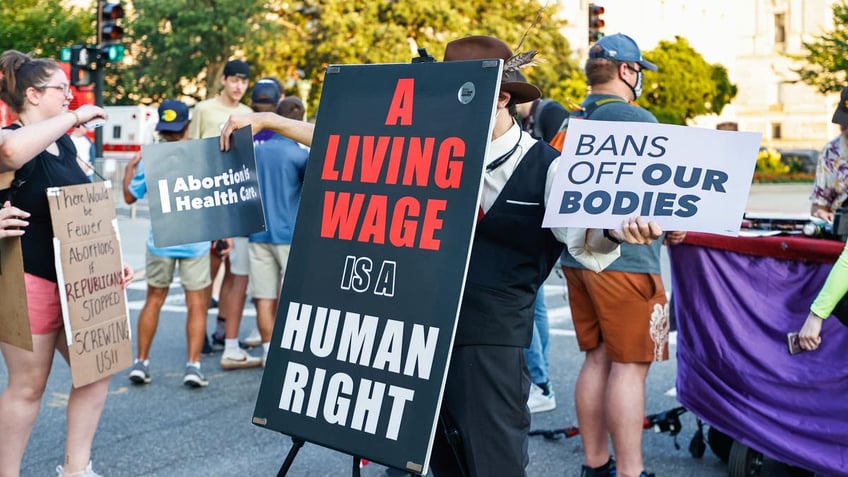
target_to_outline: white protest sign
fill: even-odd
[[[559,166],[548,200],[543,227],[619,228],[626,217],[641,216],[656,222],[665,230],[676,230],[706,232],[732,236],[737,236],[750,188],[761,138],[759,133],[727,131],[651,123],[580,120],[570,123]]]

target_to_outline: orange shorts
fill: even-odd
[[[609,357],[613,362],[644,362],[668,360],[669,313],[667,301],[661,275],[610,271],[596,273],[589,270],[567,267],[562,267],[568,285],[568,295],[574,326],[580,349],[584,351],[591,350],[604,343]]]
[[[48,334],[56,331],[64,327],[61,305],[57,283],[45,279],[25,272],[25,284],[30,325],[32,334]]]

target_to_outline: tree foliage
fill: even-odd
[[[232,57],[243,57],[242,49],[249,48],[250,35],[262,27],[262,0],[242,0],[235,2],[228,0],[134,0],[126,9],[125,36],[128,49],[126,62],[108,67],[106,95],[110,103],[135,104],[146,102],[158,102],[166,98],[193,98],[198,100],[216,94],[224,64]]]
[[[559,31],[565,22],[555,19],[556,9],[551,7],[540,12],[540,3],[535,0],[514,0],[505,2],[434,0],[427,2],[416,0],[305,0],[290,5],[286,17],[294,27],[285,38],[289,48],[298,41],[302,41],[300,53],[288,51],[312,84],[311,100],[315,100],[320,89],[323,72],[327,65],[337,63],[406,63],[416,55],[416,48],[424,48],[434,57],[441,59],[447,42],[466,35],[485,34],[497,36],[516,49],[529,26],[534,24],[521,47],[521,52],[533,49],[539,51],[540,63],[527,74],[546,93],[557,85],[561,78],[574,73],[576,65],[566,60],[570,47]],[[260,64],[267,65],[263,58],[258,58]]]
[[[848,4],[843,0],[832,5],[834,29],[813,37],[813,40],[802,43],[805,53],[792,58],[804,64],[794,71],[798,74],[801,82],[816,88],[822,94],[840,91],[846,82],[846,72],[848,72],[848,57],[846,53],[848,49]]]
[[[645,57],[658,66],[659,72],[645,71],[644,76],[644,91],[638,103],[652,111],[660,122],[684,125],[689,120],[697,116],[707,114],[719,114],[722,110],[737,94],[737,87],[730,82],[726,68],[720,64],[708,64],[699,52],[693,49],[685,38],[676,37],[674,41],[661,41],[656,48],[645,53]]]
[[[217,93],[224,62],[232,58],[245,58],[251,64],[253,81],[267,75],[281,78],[287,93],[306,97],[311,112],[318,106],[325,68],[332,64],[408,63],[420,47],[440,61],[447,41],[471,34],[496,35],[517,51],[538,50],[538,62],[524,73],[548,96],[565,103],[582,100],[587,90],[581,66],[571,59],[569,44],[560,32],[566,21],[560,19],[557,3],[542,9],[538,0],[509,0],[501,2],[486,0],[293,0],[124,0],[126,57],[123,62],[106,66],[106,104],[157,103],[167,98],[203,100]],[[682,124],[695,116],[720,112],[737,94],[724,66],[709,64],[681,37],[663,42],[645,55],[660,66],[659,74],[646,72],[644,94],[639,101],[663,122]],[[0,3],[0,48],[35,52],[38,56],[58,57],[59,48],[77,43],[94,43],[94,8],[67,7],[54,0],[13,0]],[[843,54],[848,44],[848,5],[844,2],[833,6],[838,29],[807,44],[810,65],[800,76],[825,91],[841,88],[848,60]]]
[[[77,7],[63,7],[61,3],[55,0],[5,0],[0,3],[0,51],[13,49],[43,57],[58,58],[61,48],[93,38],[94,32],[93,13]]]

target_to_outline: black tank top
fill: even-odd
[[[25,272],[54,282],[57,281],[52,240],[53,235],[46,189],[50,187],[59,187],[90,182],[76,161],[77,153],[70,136],[64,135],[56,141],[60,154],[56,156],[44,150],[15,173],[16,180],[26,181],[19,187],[12,186],[8,189],[0,190],[0,206],[7,200],[11,200],[13,205],[31,214],[26,232],[21,238],[24,268]],[[19,125],[13,124],[4,129],[19,129]]]

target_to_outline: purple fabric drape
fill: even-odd
[[[824,321],[820,350],[793,355],[788,354],[786,333],[799,330],[807,315],[809,307],[831,268],[831,264],[775,259],[683,243],[669,248],[678,336],[677,354],[678,364],[677,384],[678,398],[685,407],[722,432],[774,459],[828,475],[848,476],[848,329],[834,318]]]

